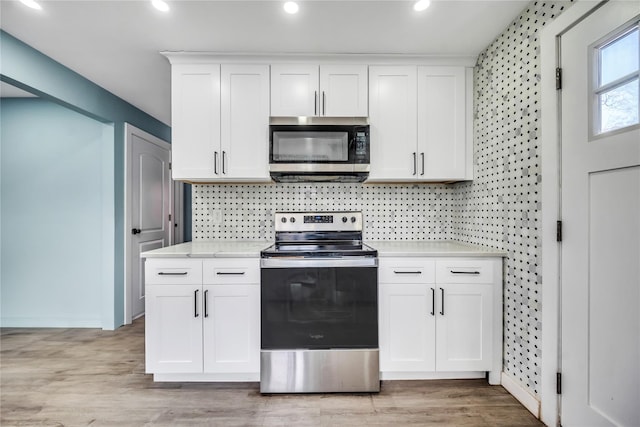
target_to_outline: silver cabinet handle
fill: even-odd
[[[416,175],[417,173],[417,153],[415,152],[413,152],[413,165],[414,169],[413,170],[413,174],[411,175]]]
[[[480,275],[480,272],[478,271],[459,271],[451,270],[449,271],[453,274],[473,275]]]
[[[425,173],[425,153],[423,152],[419,155],[421,155],[421,175],[422,177]]]
[[[175,276],[183,276],[188,274],[188,272],[159,272],[156,274],[160,275]]]
[[[394,274],[422,274],[422,271],[395,271],[394,269]]]
[[[217,275],[243,275],[246,273],[244,272],[216,272]]]
[[[440,288],[441,294],[441,309],[440,314],[442,315],[446,314],[444,312],[445,299],[445,296],[444,289],[442,288]]]
[[[207,318],[208,316],[207,299],[208,301],[208,290],[205,290],[204,293],[204,302],[203,300],[204,306],[204,317]]]
[[[199,317],[198,308],[198,303],[197,296],[199,291],[197,288],[194,292],[194,317]]]
[[[433,316],[435,316],[435,288],[429,288],[431,289],[432,299],[432,306],[430,314]]]
[[[225,165],[226,151],[222,151],[222,174],[226,174]]]
[[[218,151],[215,151],[214,154],[214,174],[218,175]]]
[[[323,103],[322,110],[322,115],[326,115],[326,100],[325,91],[322,91],[322,105]]]
[[[314,91],[314,115],[318,115],[317,108],[318,110],[318,95],[317,91]]]

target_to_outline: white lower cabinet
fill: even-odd
[[[502,263],[500,258],[468,259],[437,259],[425,257],[407,258],[397,257],[389,258],[380,258],[380,367],[383,379],[456,378],[474,376],[484,376],[485,372],[490,372],[490,383],[499,383],[502,349],[502,318],[501,305],[502,286],[501,273]]]
[[[236,259],[231,258],[198,260],[158,259],[146,260],[146,328],[145,335],[146,373],[154,373],[154,379],[164,381],[256,381],[259,377],[260,327],[260,314],[259,259],[250,258]],[[185,279],[189,273],[192,279]]]

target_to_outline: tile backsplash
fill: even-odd
[[[445,240],[451,238],[451,214],[454,207],[454,187],[449,185],[417,185],[402,184],[374,185],[326,183],[302,184],[255,184],[221,185],[213,184],[193,186],[192,213],[193,240],[225,239],[240,240],[270,240],[274,238],[273,214],[277,211],[303,211],[362,210],[364,215],[364,237],[368,240]],[[222,221],[217,221],[217,214],[222,213]]]

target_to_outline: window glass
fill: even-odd
[[[592,58],[595,62],[597,73],[591,81],[592,85],[591,95],[594,99],[592,117],[593,123],[592,130],[596,135],[640,124],[640,29],[637,22],[630,28],[628,27],[595,46]]]
[[[624,85],[600,94],[601,121],[600,128],[600,132],[606,132],[639,123],[638,111],[639,93],[639,87],[638,80],[636,79]]]
[[[638,70],[639,66],[640,46],[639,47],[638,29],[636,29],[607,45],[603,46],[600,51],[601,59],[600,58],[601,69],[600,86],[605,85],[613,81],[623,77]]]

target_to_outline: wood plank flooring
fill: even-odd
[[[151,376],[144,374],[144,319],[138,319],[134,324],[110,331],[91,329],[2,329],[0,340],[0,426],[8,426],[358,426],[539,426],[543,425],[500,386],[490,386],[483,380],[417,381],[385,381],[379,394],[260,395],[257,383],[242,383],[238,384],[154,383]]]

